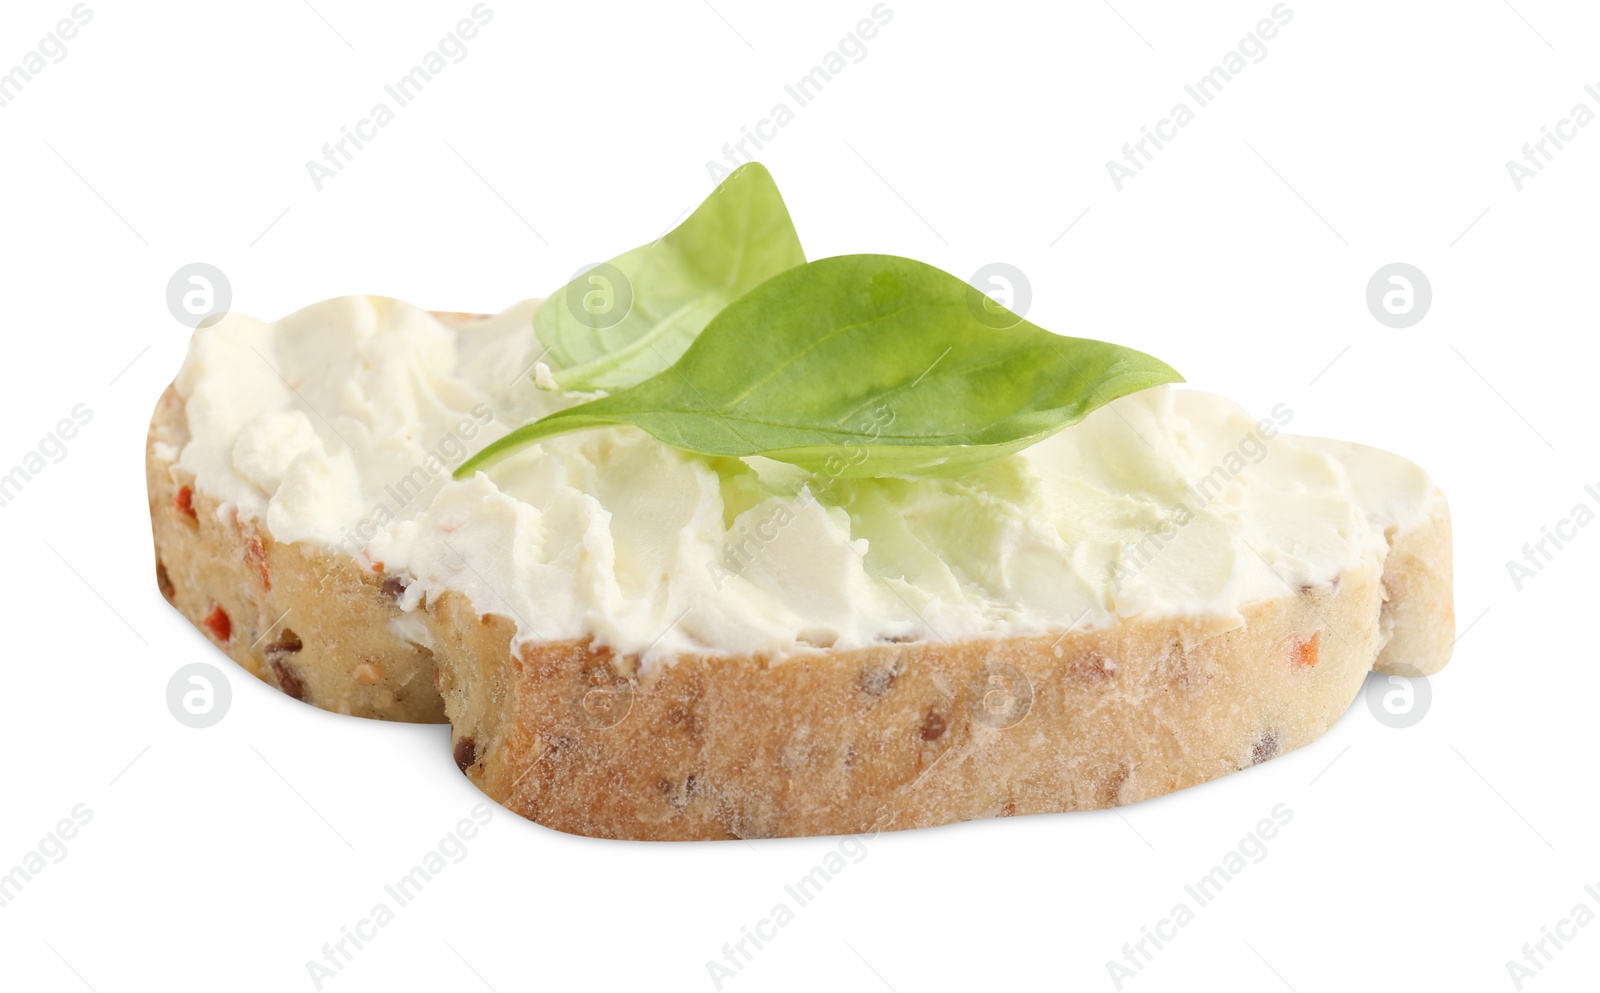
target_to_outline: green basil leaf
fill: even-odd
[[[549,298],[535,313],[534,330],[559,367],[553,373],[556,383],[569,390],[614,390],[635,384],[669,367],[720,310],[767,278],[806,261],[785,204],[769,172],[759,163],[746,163],[730,174],[684,222],[656,242],[632,250],[580,275]]]
[[[1030,446],[1119,397],[1181,378],[1171,367],[1143,353],[1104,342],[1057,336],[1000,307],[958,278],[929,265],[891,255],[850,255],[820,260],[780,273],[730,305],[716,317],[671,368],[629,389],[560,411],[518,429],[470,459],[455,474],[460,479],[530,442],[568,431],[621,424],[637,426],[670,445],[708,456],[765,456],[836,477],[957,474]]]

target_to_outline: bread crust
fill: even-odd
[[[263,523],[242,520],[202,489],[175,461],[189,438],[184,398],[170,385],[157,402],[147,439],[146,469],[158,588],[171,604],[226,654],[252,674],[298,699],[334,713],[412,723],[442,723],[447,719],[437,685],[437,669],[429,648],[393,627],[404,616],[397,603],[402,581],[385,573],[380,562],[367,569],[352,558],[276,540]],[[434,312],[433,317],[454,328],[485,319],[483,315]],[[207,623],[219,608],[228,621],[225,633],[220,622]]]
[[[278,542],[265,527],[224,508],[165,454],[180,452],[187,433],[182,399],[170,386],[158,403],[147,444],[147,481],[158,587],[167,600],[200,631],[245,670],[292,697],[336,713],[403,722],[443,723],[446,715],[435,683],[436,667],[429,649],[395,633],[390,623],[400,617],[398,579],[359,566],[353,558],[316,551],[303,544]]]
[[[1449,513],[1437,490],[1425,523],[1390,535],[1385,563],[1354,566],[1325,587],[1294,589],[1244,608],[1242,626],[1211,618],[1134,618],[1113,626],[1042,637],[886,644],[851,651],[811,650],[785,657],[686,655],[646,671],[638,659],[583,642],[530,644],[513,651],[516,623],[500,614],[479,614],[464,595],[447,592],[414,612],[426,629],[397,632],[394,580],[343,555],[277,541],[261,526],[225,512],[172,462],[187,435],[182,398],[169,387],[153,418],[146,465],[159,585],[176,608],[246,670],[304,701],[338,713],[414,722],[450,721],[456,763],[487,795],[524,817],[557,830],[610,839],[684,840],[838,834],[930,826],[982,817],[1094,809],[1136,802],[1217,778],[1311,743],[1347,709],[1370,671],[1433,674],[1448,661],[1453,635]],[[226,638],[208,621],[218,607],[230,618]]]
[[[1384,647],[1385,584],[1374,569],[1354,569],[1329,586],[1295,591],[1245,608],[1245,625],[1224,631],[1203,620],[1141,620],[1053,637],[886,645],[854,651],[820,651],[776,661],[757,657],[686,656],[645,677],[635,659],[580,643],[529,645],[505,663],[515,626],[499,619],[471,627],[471,608],[448,595],[431,620],[458,639],[437,653],[458,762],[487,795],[525,817],[565,832],[612,838],[679,840],[836,834],[923,827],[982,817],[1094,809],[1136,802],[1217,778],[1304,746],[1323,734],[1350,705]],[[1445,660],[1434,656],[1414,668],[1436,670]]]

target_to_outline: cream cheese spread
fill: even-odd
[[[815,648],[857,648],[889,640],[958,640],[1046,633],[1144,615],[1193,617],[1220,628],[1242,624],[1241,608],[1365,563],[1380,569],[1390,532],[1425,520],[1434,485],[1416,465],[1374,448],[1283,434],[1294,413],[1281,404],[1259,420],[1216,394],[1162,386],[1122,398],[1035,446],[970,474],[951,479],[830,479],[766,459],[707,459],[677,450],[630,426],[582,431],[536,443],[469,480],[453,481],[450,472],[473,452],[529,421],[593,396],[556,390],[531,321],[537,300],[455,329],[416,307],[385,298],[348,297],[317,304],[271,324],[235,314],[196,332],[175,388],[185,399],[190,438],[177,460],[228,512],[262,522],[278,541],[311,543],[407,579],[403,609],[454,589],[481,611],[513,618],[520,641],[587,639],[656,664],[682,653],[765,653],[777,658]]]

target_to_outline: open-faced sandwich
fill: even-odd
[[[1450,521],[1443,496],[1415,464],[1367,446],[1289,435],[1286,405],[1258,419],[1222,397],[1181,388],[1171,367],[1139,351],[1043,331],[944,271],[904,258],[863,254],[808,262],[769,174],[745,165],[671,234],[584,273],[552,296],[488,317],[430,313],[389,299],[343,297],[266,324],[233,314],[196,331],[185,366],[157,405],[147,451],[157,579],[164,596],[242,666],[297,699],[341,714],[452,724],[455,762],[492,799],[558,830],[615,838],[696,839],[842,833],[1128,804],[1240,770],[1314,741],[1348,708],[1370,671],[1431,675],[1448,660],[1452,637]]]

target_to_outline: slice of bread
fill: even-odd
[[[1352,703],[1369,671],[1428,675],[1446,664],[1453,640],[1449,516],[1437,492],[1426,525],[1394,536],[1384,570],[1352,569],[1327,586],[1294,590],[1245,608],[1245,626],[1218,632],[1199,622],[1136,619],[1116,626],[1041,638],[891,645],[854,651],[820,650],[778,661],[755,657],[687,657],[643,675],[636,660],[578,643],[535,645],[510,653],[514,625],[501,617],[481,622],[466,600],[450,595],[428,609],[458,764],[492,799],[541,824],[582,835],[661,840],[830,834],[918,827],[976,818],[1118,806],[1195,785],[1302,747],[1323,734]]]
[[[242,519],[176,465],[190,434],[182,396],[170,386],[158,401],[147,439],[146,470],[159,588],[168,601],[243,668],[295,698],[340,714],[417,723],[442,723],[446,719],[431,651],[416,640],[420,622],[398,609],[401,579],[385,574],[378,562],[365,569],[349,556],[323,554],[303,544],[278,542],[262,522]],[[433,316],[451,328],[484,319],[477,315],[435,312]]]
[[[169,388],[157,406],[148,441],[147,468],[158,586],[171,603],[241,666],[298,699],[337,713],[404,721],[452,723],[455,762],[488,795],[521,815],[562,831],[616,839],[702,839],[830,834],[927,826],[981,817],[1101,808],[1154,797],[1254,765],[1314,741],[1351,705],[1369,671],[1431,675],[1448,661],[1453,638],[1450,521],[1439,491],[1418,524],[1387,532],[1387,555],[1353,564],[1324,586],[1297,588],[1243,606],[1244,624],[1208,618],[1136,617],[1106,626],[1036,637],[890,643],[854,650],[807,648],[785,656],[685,655],[651,666],[587,642],[519,642],[515,618],[479,610],[460,592],[431,595],[412,611],[401,610],[402,580],[373,563],[310,543],[277,541],[263,521],[244,519],[195,484],[178,463],[189,434],[182,395]],[[463,315],[437,315],[452,326],[469,320]]]
[[[187,436],[183,399],[170,386],[158,403],[147,442],[147,482],[159,588],[169,602],[243,668],[295,698],[336,713],[408,722],[443,723],[444,707],[435,683],[435,663],[429,650],[395,631],[405,623],[397,602],[400,580],[359,566],[353,558],[325,554],[300,543],[277,542],[262,522],[245,520],[200,487],[174,464]]]

